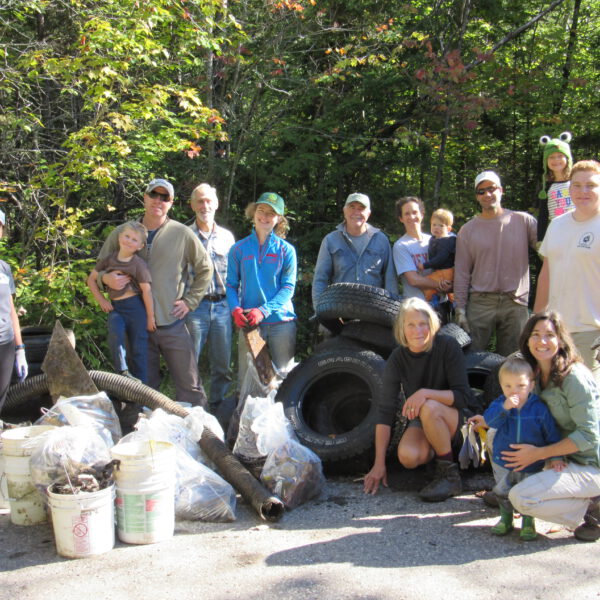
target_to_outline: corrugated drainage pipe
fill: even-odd
[[[266,521],[278,521],[284,513],[284,506],[281,500],[273,495],[244,467],[223,442],[208,429],[205,429],[199,443],[202,449],[218,468],[220,473]],[[154,409],[159,408],[184,418],[189,412],[163,394],[141,383],[117,374],[93,370],[88,373],[97,388],[120,399],[125,400]],[[12,408],[31,398],[48,393],[49,387],[46,374],[41,374],[28,379],[9,388],[5,405]]]

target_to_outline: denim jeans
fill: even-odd
[[[113,360],[114,369],[118,372],[128,370],[133,376],[148,384],[148,342],[147,319],[145,307],[140,294],[125,299],[112,301],[114,310],[108,313],[108,344]],[[129,355],[126,353],[129,348]]]
[[[296,321],[285,321],[276,323],[259,325],[259,332],[262,338],[266,341],[271,360],[278,370],[286,368],[295,355],[296,329]],[[239,332],[238,355],[239,364],[238,377],[238,386],[242,384],[247,368],[247,357],[248,348],[242,331]]]
[[[193,343],[196,361],[198,361],[204,345],[208,342],[208,352],[210,367],[210,404],[214,406],[221,402],[227,394],[231,381],[231,371],[230,367],[232,338],[232,324],[228,304],[225,298],[218,302],[212,302],[204,299],[195,310],[187,314],[186,321]]]

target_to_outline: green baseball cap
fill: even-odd
[[[272,207],[275,212],[279,215],[284,215],[285,210],[285,206],[283,198],[277,194],[273,192],[267,192],[262,194],[256,202],[256,204],[266,204]]]

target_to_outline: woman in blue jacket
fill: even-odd
[[[292,302],[297,277],[297,260],[295,248],[283,239],[288,229],[288,223],[284,215],[285,206],[282,198],[276,193],[269,192],[261,195],[258,200],[247,207],[246,216],[252,220],[254,227],[252,233],[232,246],[228,257],[227,286],[227,298],[234,322],[240,331],[238,349],[239,367],[237,384],[242,385],[247,366],[247,346],[241,330],[258,326],[260,334],[267,343],[272,362],[278,370],[285,370],[294,357],[296,334],[296,316]]]

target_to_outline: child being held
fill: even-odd
[[[452,233],[453,215],[449,210],[443,209],[436,209],[431,216],[431,232],[432,236],[428,245],[428,260],[424,263],[418,264],[418,270],[421,272],[427,269],[434,269],[427,277],[437,282],[444,281],[452,283],[454,278],[454,267],[456,247],[456,236]],[[433,289],[424,290],[425,300],[430,302],[436,293]],[[448,294],[448,299],[453,302],[453,294]]]
[[[109,345],[115,370],[122,375],[132,376],[147,384],[148,380],[147,354],[148,348],[148,332],[156,329],[151,288],[151,277],[147,264],[137,253],[145,246],[147,239],[147,228],[139,221],[129,221],[122,226],[118,236],[119,250],[104,259],[99,260],[87,279],[87,284],[102,310],[108,314],[107,324]],[[103,295],[97,283],[98,274],[102,272],[114,272],[130,276],[130,282],[121,290],[108,289],[109,301]],[[130,353],[128,358],[126,351],[128,341]]]
[[[499,379],[503,394],[491,403],[483,415],[476,415],[468,420],[477,427],[492,428],[496,429],[493,441],[492,454],[492,464],[495,481],[494,491],[498,499],[501,518],[491,529],[492,534],[503,536],[513,530],[513,508],[508,498],[511,487],[530,475],[543,469],[545,462],[539,461],[530,465],[519,471],[512,470],[507,465],[502,452],[513,450],[511,444],[528,444],[538,446],[546,446],[560,441],[561,435],[547,406],[537,395],[532,393],[535,383],[533,370],[527,361],[518,354],[513,354],[508,357],[501,366],[499,372]],[[536,535],[534,519],[530,516],[522,515],[521,539],[527,541],[535,539]],[[562,471],[567,464],[560,458],[549,459],[550,466],[557,471]]]

